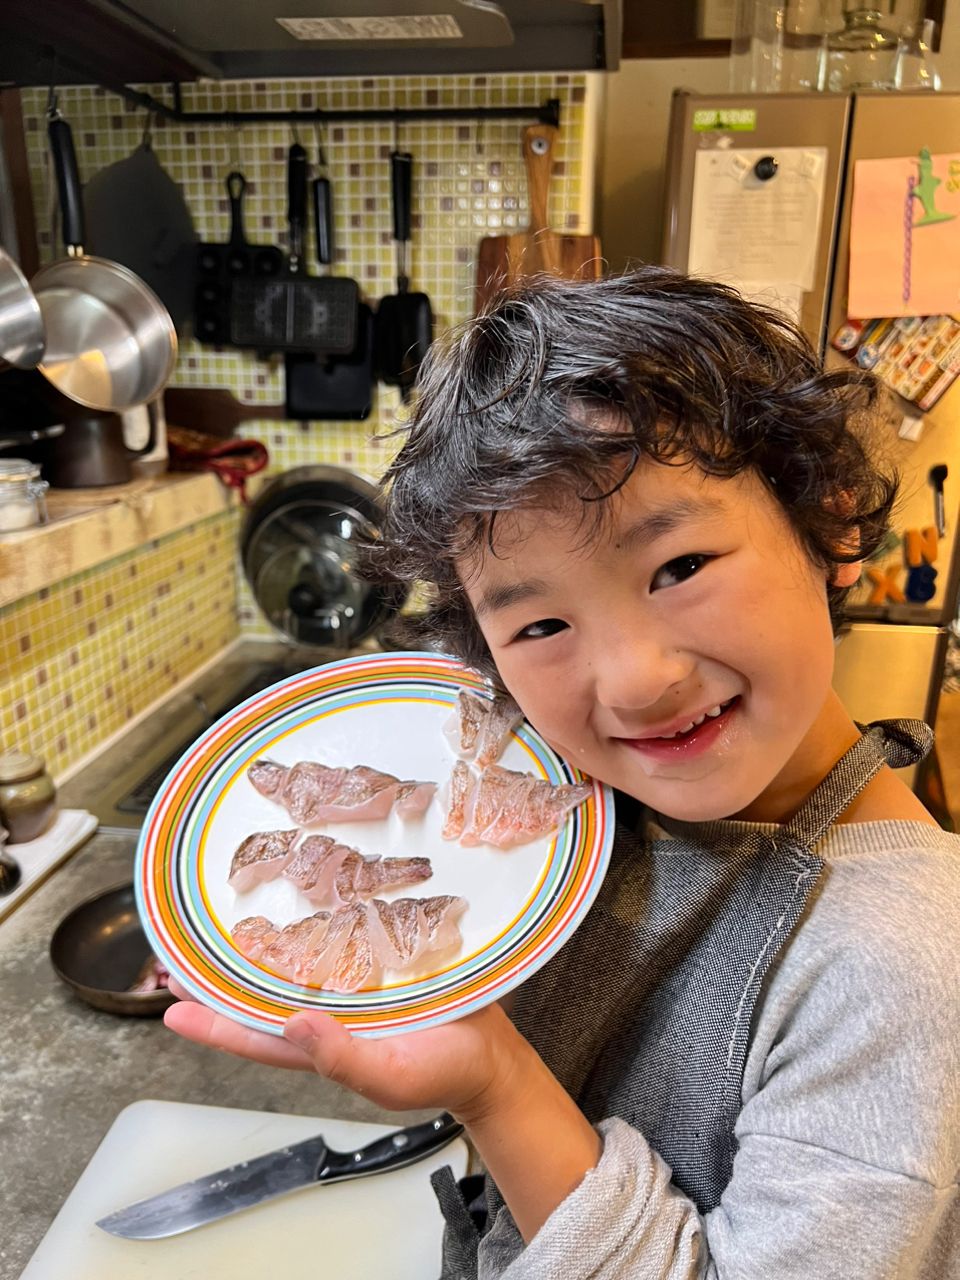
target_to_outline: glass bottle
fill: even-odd
[[[824,33],[824,25],[819,0],[735,0],[730,69],[730,91],[736,93],[768,93],[818,89],[818,56]]]
[[[931,19],[927,19],[902,34],[899,41],[894,66],[894,84],[896,89],[940,91],[941,80],[932,51],[937,24]]]
[[[872,0],[871,4],[858,0],[844,0],[842,29],[828,34],[823,43],[819,64],[818,85],[821,91],[842,92],[859,89],[893,89],[895,63],[899,45],[898,33],[892,20],[893,0]]]

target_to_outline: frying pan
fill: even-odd
[[[91,897],[74,908],[57,926],[50,943],[50,958],[54,971],[79,997],[100,1010],[123,1015],[154,1016],[163,1012],[175,999],[167,988],[140,993],[129,990],[152,954],[139,922],[132,884],[124,884]]]
[[[0,247],[0,368],[5,364],[22,369],[34,369],[44,353],[45,336],[43,319],[39,304],[27,281],[14,259]]]
[[[176,365],[177,336],[170,314],[150,288],[130,270],[109,260],[85,255],[83,248],[84,223],[79,178],[71,131],[66,121],[55,115],[49,120],[48,134],[61,204],[64,241],[69,257],[42,268],[31,281],[46,327],[46,347],[39,369],[58,390],[79,403],[101,411],[119,412],[153,400],[162,390]]]
[[[403,400],[407,400],[416,380],[419,367],[432,340],[433,332],[433,318],[429,297],[425,293],[409,291],[408,257],[411,223],[411,196],[413,157],[409,152],[392,151],[390,155],[394,235],[397,257],[397,293],[382,298],[377,309],[375,338],[376,362],[380,379],[385,383],[399,386]]]

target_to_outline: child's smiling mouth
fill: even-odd
[[[679,760],[698,755],[710,748],[727,728],[732,717],[736,715],[741,699],[738,695],[726,701],[717,704],[685,724],[672,728],[665,734],[631,738],[620,738],[619,741],[644,755],[657,760]]]

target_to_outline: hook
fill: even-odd
[[[327,161],[321,137],[321,124],[320,120],[316,120],[314,124],[315,140],[318,160],[317,158],[318,167],[325,170],[327,167]]]
[[[146,150],[150,150],[152,146],[152,134],[151,125],[154,113],[152,108],[147,108],[143,132],[141,142],[142,147]]]
[[[475,131],[475,154],[479,156],[484,152],[484,127],[485,121],[483,117],[478,117],[475,122],[476,126]]]

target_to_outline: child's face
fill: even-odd
[[[530,721],[560,754],[587,772],[671,817],[700,820],[734,815],[771,817],[778,804],[808,789],[839,755],[830,733],[839,705],[831,691],[834,645],[826,598],[826,574],[807,557],[783,512],[752,472],[728,480],[709,477],[697,468],[641,463],[621,491],[608,500],[608,518],[592,538],[578,524],[579,510],[529,509],[497,517],[494,551],[461,566],[462,579],[501,678]],[[694,731],[670,737],[705,716]]]

